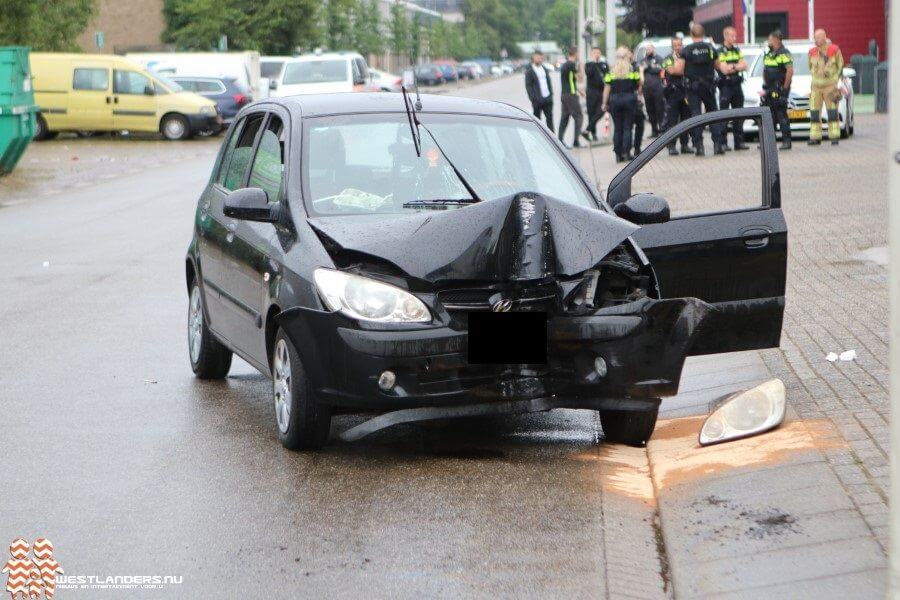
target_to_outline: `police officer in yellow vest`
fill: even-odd
[[[771,33],[768,38],[769,49],[763,57],[764,68],[763,72],[764,90],[763,103],[769,107],[776,125],[780,129],[782,137],[781,150],[791,150],[791,132],[790,123],[787,113],[788,100],[794,71],[792,54],[783,46],[781,32],[776,30]]]
[[[821,115],[821,107],[824,100],[828,121],[828,136],[832,145],[838,145],[840,134],[840,125],[838,113],[838,105],[842,96],[838,85],[844,67],[844,61],[840,50],[837,45],[830,43],[824,29],[817,29],[814,34],[815,45],[809,52],[809,66],[812,79],[810,101],[810,119],[811,123],[809,145],[820,145],[822,136]]]

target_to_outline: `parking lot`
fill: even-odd
[[[31,145],[15,175],[0,181],[0,289],[1,371],[6,375],[0,396],[18,420],[7,424],[3,479],[13,483],[0,512],[8,534],[52,538],[66,573],[183,575],[171,597],[253,596],[277,583],[273,596],[355,596],[362,590],[373,596],[687,597],[725,592],[747,597],[873,597],[883,590],[887,531],[887,286],[881,248],[886,246],[886,118],[860,114],[855,137],[838,147],[807,148],[802,142],[781,156],[783,204],[790,230],[787,310],[781,349],[690,360],[679,396],[665,402],[655,438],[645,450],[607,445],[594,413],[567,410],[526,417],[474,419],[395,427],[350,445],[333,436],[360,418],[336,418],[329,447],[317,454],[290,453],[277,444],[268,381],[240,360],[224,383],[197,381],[189,370],[185,334],[184,257],[198,195],[206,183],[221,137],[171,143],[115,137],[67,138]],[[715,396],[777,375],[788,385],[789,421],[779,432],[711,450],[696,449],[697,418]],[[648,181],[694,207],[726,208],[737,184],[753,186],[752,152],[721,157],[661,159]],[[459,89],[456,93],[527,106],[520,75]],[[618,170],[608,146],[576,151],[585,173],[602,187]],[[825,354],[856,349],[857,361],[830,363]]]

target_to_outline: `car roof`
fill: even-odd
[[[298,95],[267,99],[266,102],[281,105],[302,117],[312,117],[341,114],[392,113],[405,113],[402,94],[385,92],[347,92],[343,93]],[[421,113],[444,113],[482,115],[521,119],[530,117],[523,110],[508,104],[498,102],[453,96],[422,94],[421,101],[423,108]]]
[[[285,59],[286,63],[302,62],[327,59],[328,60],[349,60],[355,58],[363,58],[360,54],[353,52],[328,52],[330,53],[306,54]]]

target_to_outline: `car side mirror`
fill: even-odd
[[[274,90],[277,89],[278,85],[278,81],[274,79],[271,79],[268,86],[270,90]]]
[[[635,224],[642,225],[667,222],[670,218],[670,209],[667,201],[663,198],[651,193],[640,193],[632,196],[624,202],[615,206],[613,210],[616,215]]]
[[[267,193],[260,188],[251,187],[239,189],[232,192],[226,197],[223,209],[224,214],[228,217],[240,220],[263,222],[277,222],[279,217],[277,205],[269,204]]]
[[[155,95],[155,91],[154,89],[151,85],[147,85],[146,87],[145,85],[144,92],[143,90],[144,95],[151,96]]]
[[[842,72],[843,76],[844,77],[852,79],[852,78],[856,77],[857,73],[855,69],[851,67],[845,67]]]
[[[355,85],[365,85],[367,82],[365,76],[359,76],[354,78],[353,83]]]

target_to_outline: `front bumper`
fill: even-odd
[[[575,408],[584,404],[578,400],[602,398],[654,398],[676,394],[683,364],[700,324],[711,309],[706,303],[694,298],[659,300],[645,299],[596,311],[586,316],[552,315],[548,326],[548,365],[472,365],[467,362],[468,333],[443,326],[417,329],[373,329],[339,314],[303,308],[290,309],[280,314],[277,320],[299,352],[308,379],[321,400],[332,405],[364,410],[456,405],[553,397],[564,406],[567,398]],[[397,375],[396,385],[388,392],[378,388],[378,376],[387,369]],[[602,378],[593,367],[598,356],[605,360],[608,372]]]
[[[223,117],[218,113],[214,115],[203,115],[199,114],[193,115],[188,115],[187,117],[192,134],[193,133],[212,131],[218,131],[223,125]]]

